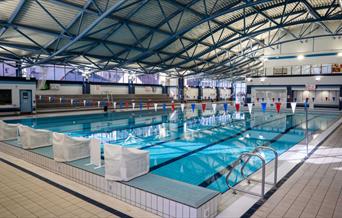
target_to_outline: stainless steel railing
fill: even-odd
[[[226,183],[229,189],[232,189],[235,195],[238,191],[257,196],[264,198],[265,192],[265,184],[267,184],[271,185],[275,188],[277,183],[277,179],[278,159],[278,153],[273,148],[265,146],[259,146],[252,151],[253,152],[248,152],[241,154],[239,158],[234,162],[226,177]],[[252,181],[261,183],[261,194],[250,191],[237,188],[230,185],[229,182],[230,177],[234,169],[241,164],[242,164],[242,166],[240,170],[240,173],[243,178],[247,180],[247,181],[249,185]],[[262,168],[261,166],[262,173],[261,180],[253,179],[245,175],[244,170],[247,164],[248,164],[252,157],[255,157],[259,159],[262,163]],[[273,183],[266,182],[265,178],[266,176],[266,160],[262,157],[261,153],[263,150],[267,150],[272,151],[275,157],[274,162],[274,179]]]

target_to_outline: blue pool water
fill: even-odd
[[[275,149],[281,154],[305,138],[305,115],[300,113],[292,114],[286,113],[256,112],[251,115],[247,113],[236,114],[235,112],[225,114],[221,112],[215,114],[211,111],[206,111],[203,115],[202,111],[173,112],[164,113],[151,111],[133,114],[125,113],[111,113],[43,118],[34,118],[6,121],[12,123],[21,123],[35,128],[46,129],[57,132],[62,132],[73,136],[96,137],[106,142],[148,150],[150,154],[150,172],[162,176],[222,192],[226,191],[225,176],[232,163],[238,158],[241,153],[251,151],[256,147],[262,145],[270,146]],[[325,129],[339,117],[337,115],[315,114],[309,114],[309,133]],[[251,159],[252,163],[247,168],[248,173],[255,172],[261,165],[257,160]],[[264,156],[268,162],[273,158],[272,153],[264,152]],[[239,173],[234,173],[232,185],[240,180]]]

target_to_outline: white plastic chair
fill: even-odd
[[[90,163],[86,165],[90,165],[91,164],[96,166],[95,169],[97,169],[101,167],[101,141],[99,139],[93,138],[90,141]]]
[[[18,127],[19,131],[19,139],[24,149],[32,149],[36,148],[49,146],[52,145],[52,132],[48,131],[49,130],[36,129],[28,127],[28,126],[21,125]]]
[[[8,124],[5,122],[1,120],[0,121],[0,141],[7,140],[17,139],[18,127],[20,125],[16,124]]]
[[[54,132],[53,135],[53,146],[54,160],[55,160],[59,162],[65,162],[72,161],[88,157],[90,156],[90,139],[85,138],[81,137],[71,137],[64,134]]]
[[[128,148],[117,145],[109,144],[105,144],[104,147],[105,169],[105,179],[109,180],[122,181],[128,181],[139,176],[140,176],[149,172],[150,161],[149,158],[149,152],[141,150],[134,148]]]

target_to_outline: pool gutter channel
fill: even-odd
[[[290,149],[279,156],[278,169],[278,180],[276,188],[266,184],[265,189],[266,190],[264,199],[244,193],[240,193],[234,194],[230,189],[221,195],[221,199],[219,205],[219,213],[217,217],[222,218],[227,217],[251,217],[258,208],[261,207],[264,202],[271,197],[282,184],[302,166],[307,159],[309,157],[327,140],[329,136],[335,132],[342,123],[342,117],[338,118],[332,125],[325,130],[319,133],[317,137],[309,141],[308,152],[306,156],[306,148],[305,139],[292,147]],[[246,189],[246,190],[259,192],[260,187],[259,183],[248,184],[246,179],[235,185],[240,189]],[[266,181],[273,181],[273,175],[274,159],[266,164]],[[248,176],[250,177],[259,178],[261,175],[261,168],[259,170]]]

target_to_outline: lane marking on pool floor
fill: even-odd
[[[220,143],[224,142],[242,135],[246,132],[252,130],[253,130],[253,128],[257,127],[274,122],[285,118],[288,116],[295,116],[293,115],[286,115],[286,117],[283,117],[271,120],[246,129],[242,131],[219,140],[206,145],[191,151],[183,154],[179,156],[173,158],[154,166],[150,167],[150,171],[153,171],[179,160],[191,155],[208,148]]]
[[[219,171],[212,176],[207,179],[200,184],[198,185],[202,187],[207,187],[209,186],[227,173],[232,167],[230,163],[229,165],[224,168],[220,171]],[[299,123],[294,126],[287,128],[276,136],[270,140],[260,146],[268,146],[274,143],[275,142],[291,130],[296,128],[306,122],[306,121],[304,121]],[[310,121],[317,118],[319,116],[317,116],[310,118],[308,121]],[[226,189],[225,193],[227,191]]]

